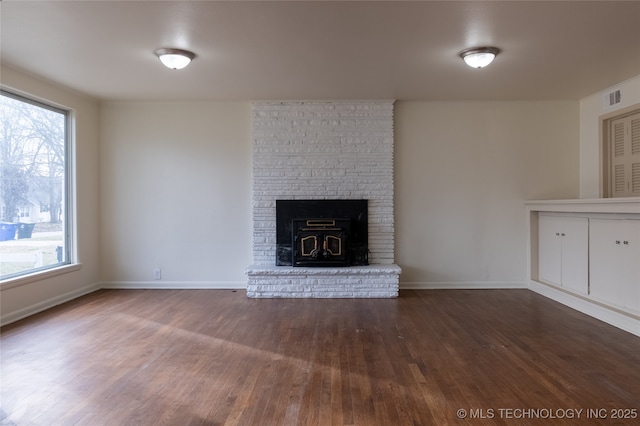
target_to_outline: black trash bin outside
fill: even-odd
[[[35,223],[19,223],[18,225],[17,238],[20,239],[27,238],[31,238]]]

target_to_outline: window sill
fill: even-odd
[[[0,283],[0,291],[6,290],[35,282],[40,281],[80,270],[83,264],[77,263],[73,264],[65,265],[44,271],[37,272],[30,274],[8,279]]]

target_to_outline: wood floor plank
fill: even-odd
[[[583,409],[579,418],[553,419],[554,424],[603,424],[594,414],[607,415],[606,424],[630,424],[640,418],[640,339],[526,290],[464,290],[402,291],[398,299],[248,299],[242,291],[218,290],[102,290],[2,328],[0,339],[0,423],[11,425],[286,425],[354,425],[543,424],[527,416]],[[636,419],[610,419],[615,409],[624,409]]]

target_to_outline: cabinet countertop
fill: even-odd
[[[632,213],[640,214],[640,197],[630,197],[626,198],[612,198],[590,199],[573,199],[551,200],[529,200],[524,203],[529,211],[545,211],[591,213]]]

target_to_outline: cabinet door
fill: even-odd
[[[623,264],[621,273],[626,287],[625,292],[628,296],[625,306],[635,311],[640,312],[640,221],[634,220],[625,221],[625,229],[624,238],[622,242],[623,254],[621,257],[621,261]]]
[[[538,256],[539,266],[538,275],[540,280],[552,284],[560,286],[562,281],[561,272],[561,238],[560,231],[561,225],[560,218],[555,216],[548,216],[540,215],[538,221],[539,239],[538,243],[539,247],[539,258]]]
[[[640,221],[622,220],[592,219],[590,223],[590,295],[606,303],[635,311],[640,311]]]
[[[562,216],[548,216],[540,215],[539,220],[539,280],[566,288],[572,291],[587,294],[588,290],[588,219],[580,217]]]
[[[588,252],[589,248],[588,231],[588,219],[584,218],[578,218],[568,217],[563,219],[561,233],[561,286],[584,295],[588,294]]]

